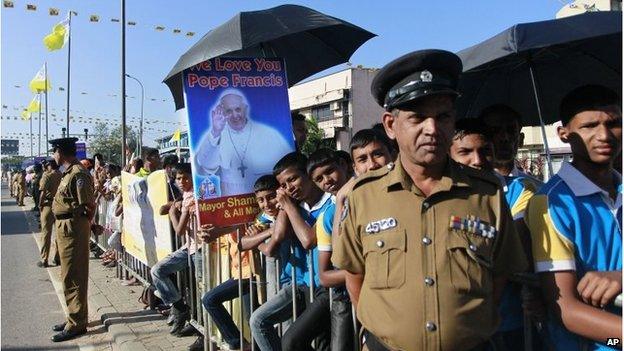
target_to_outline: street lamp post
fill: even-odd
[[[141,152],[142,154],[143,144],[143,129],[144,107],[144,87],[143,85],[137,78],[126,73],[126,77],[130,78],[134,80],[140,85],[141,89],[141,103],[139,133],[139,154],[142,158]]]

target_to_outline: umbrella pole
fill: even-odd
[[[531,79],[538,115],[540,122],[540,127],[546,153],[547,161],[547,166],[549,178],[553,177],[552,161],[546,133],[544,121],[542,115],[539,98],[539,93],[538,95],[537,88],[532,63],[530,58],[528,62],[529,64],[529,71]]]

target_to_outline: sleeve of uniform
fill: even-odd
[[[536,193],[536,187],[532,182],[527,179],[522,179],[517,182],[518,190],[517,188],[518,194],[513,204],[510,204],[513,220],[516,220],[524,218],[526,209],[529,201]]]
[[[360,274],[365,272],[363,252],[361,239],[357,227],[352,198],[352,193],[346,198],[348,199],[341,214],[339,231],[340,235],[338,239],[336,247],[333,248],[332,261],[335,267],[346,270],[352,273]]]
[[[85,173],[81,172],[74,175],[73,181],[73,185],[76,192],[76,198],[78,202],[78,205],[89,205],[95,203],[94,186],[91,176]]]
[[[49,182],[48,181],[49,178],[47,174],[44,174],[41,179],[39,185],[39,190],[42,191],[46,191]]]
[[[569,232],[568,228],[563,225],[563,221],[559,212],[550,210],[549,197],[541,194],[535,196],[530,200],[525,220],[531,234],[532,249],[535,268],[535,272],[549,272],[571,270],[575,270],[575,248],[573,242],[564,233]]]
[[[332,251],[332,240],[331,235],[332,225],[331,221],[333,221],[334,216],[335,206],[333,205],[327,208],[319,217],[317,220],[316,230],[317,244],[318,250],[328,252]]]
[[[494,245],[492,268],[495,276],[507,275],[527,271],[528,265],[521,241],[517,232],[508,206],[505,199],[499,191],[498,202],[499,213],[500,217],[498,233]]]

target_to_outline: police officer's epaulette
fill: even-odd
[[[362,175],[357,178],[355,183],[352,190],[354,190],[363,185],[369,183],[373,181],[381,178],[388,174],[394,167],[393,162],[387,165],[376,170],[369,171]]]
[[[471,178],[475,178],[484,181],[493,185],[497,187],[500,186],[500,181],[493,173],[481,170],[476,169],[463,165],[459,165],[459,166],[464,174]]]

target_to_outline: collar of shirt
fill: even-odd
[[[315,204],[311,207],[304,201],[300,202],[300,207],[301,207],[308,212],[312,212],[319,209],[332,197],[331,193],[326,193],[323,194],[323,195],[316,204]]]
[[[82,166],[78,160],[74,160],[74,161],[70,163],[69,167],[66,167],[68,168],[64,170],[63,174],[66,174],[71,172],[73,168],[73,167],[78,165]]]
[[[139,171],[136,175],[140,177],[144,177],[148,176],[151,172],[146,170],[145,168],[141,167]]]
[[[575,196],[579,197],[592,195],[595,194],[601,194],[603,198],[613,205],[608,192],[602,189],[590,180],[573,166],[566,161],[562,166],[557,175],[562,179],[571,190]],[[621,207],[622,201],[622,177],[617,171],[613,170],[612,172],[614,181],[616,182],[616,188],[618,193],[616,201],[614,205],[617,208]]]
[[[493,173],[497,178],[499,180],[504,193],[507,193],[508,190],[507,181],[504,176],[500,175],[498,172],[494,171],[493,172]],[[512,171],[511,175],[509,176],[514,177],[512,174],[515,173]]]
[[[438,192],[448,191],[453,187],[469,187],[471,183],[468,177],[461,171],[461,167],[454,161],[447,157],[447,162],[441,178],[430,196]],[[386,178],[388,191],[390,191],[396,186],[400,184],[402,189],[411,191],[421,196],[425,196],[422,192],[413,182],[411,178],[402,165],[399,157]]]

